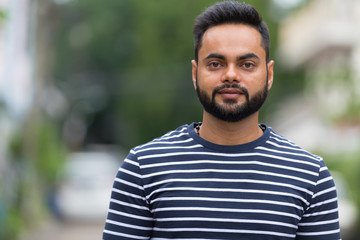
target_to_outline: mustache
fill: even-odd
[[[214,89],[212,95],[212,99],[214,99],[216,94],[223,89],[230,88],[239,89],[245,96],[248,101],[249,99],[249,95],[248,90],[244,87],[238,84],[234,83],[235,84],[224,84],[219,86]]]

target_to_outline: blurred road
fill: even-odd
[[[54,220],[50,220],[37,229],[35,229],[25,234],[20,240],[50,240],[48,239],[55,240],[98,240],[102,239],[102,234],[104,223],[94,223],[72,222],[61,222]]]

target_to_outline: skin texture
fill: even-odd
[[[224,111],[232,111],[247,103],[247,99],[251,99],[252,97],[266,88],[270,91],[273,81],[273,73],[274,61],[266,62],[266,53],[261,43],[261,35],[256,29],[244,24],[224,24],[209,28],[204,34],[201,46],[198,53],[198,62],[192,59],[192,78],[195,89],[200,88],[203,93],[209,96],[210,100],[214,100]],[[217,144],[226,145],[236,145],[250,142],[258,138],[262,135],[262,131],[258,125],[258,111],[238,121],[228,121],[222,120],[215,116],[204,110],[203,113],[203,123],[200,129],[200,136],[206,140]],[[235,84],[241,88],[233,87],[222,89],[223,84]],[[249,94],[245,94],[242,89],[246,89]],[[218,91],[214,94],[214,89],[221,89]]]

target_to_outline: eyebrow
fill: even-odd
[[[223,55],[215,53],[210,53],[209,55],[204,58],[204,60],[214,58],[216,58],[224,60],[227,58]]]
[[[241,60],[253,58],[260,59],[256,54],[252,53],[247,53],[247,54],[240,56],[237,57],[236,60],[239,61]],[[210,53],[209,55],[204,58],[204,60],[214,58],[225,60],[226,60],[226,57],[223,55],[215,53]]]
[[[260,59],[256,54],[252,53],[248,53],[248,54],[243,55],[236,58],[238,61],[241,60],[253,58]]]

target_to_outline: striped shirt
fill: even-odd
[[[286,139],[278,135],[269,127],[262,125],[265,129],[263,135],[255,141],[241,145],[225,146],[210,143],[196,134],[193,124],[185,125],[150,142],[132,149],[120,168],[114,181],[108,214],[103,235],[103,240],[124,239],[144,239],[161,240],[170,239],[185,240],[270,239],[340,240],[336,189],[332,178],[321,157],[313,155]]]

